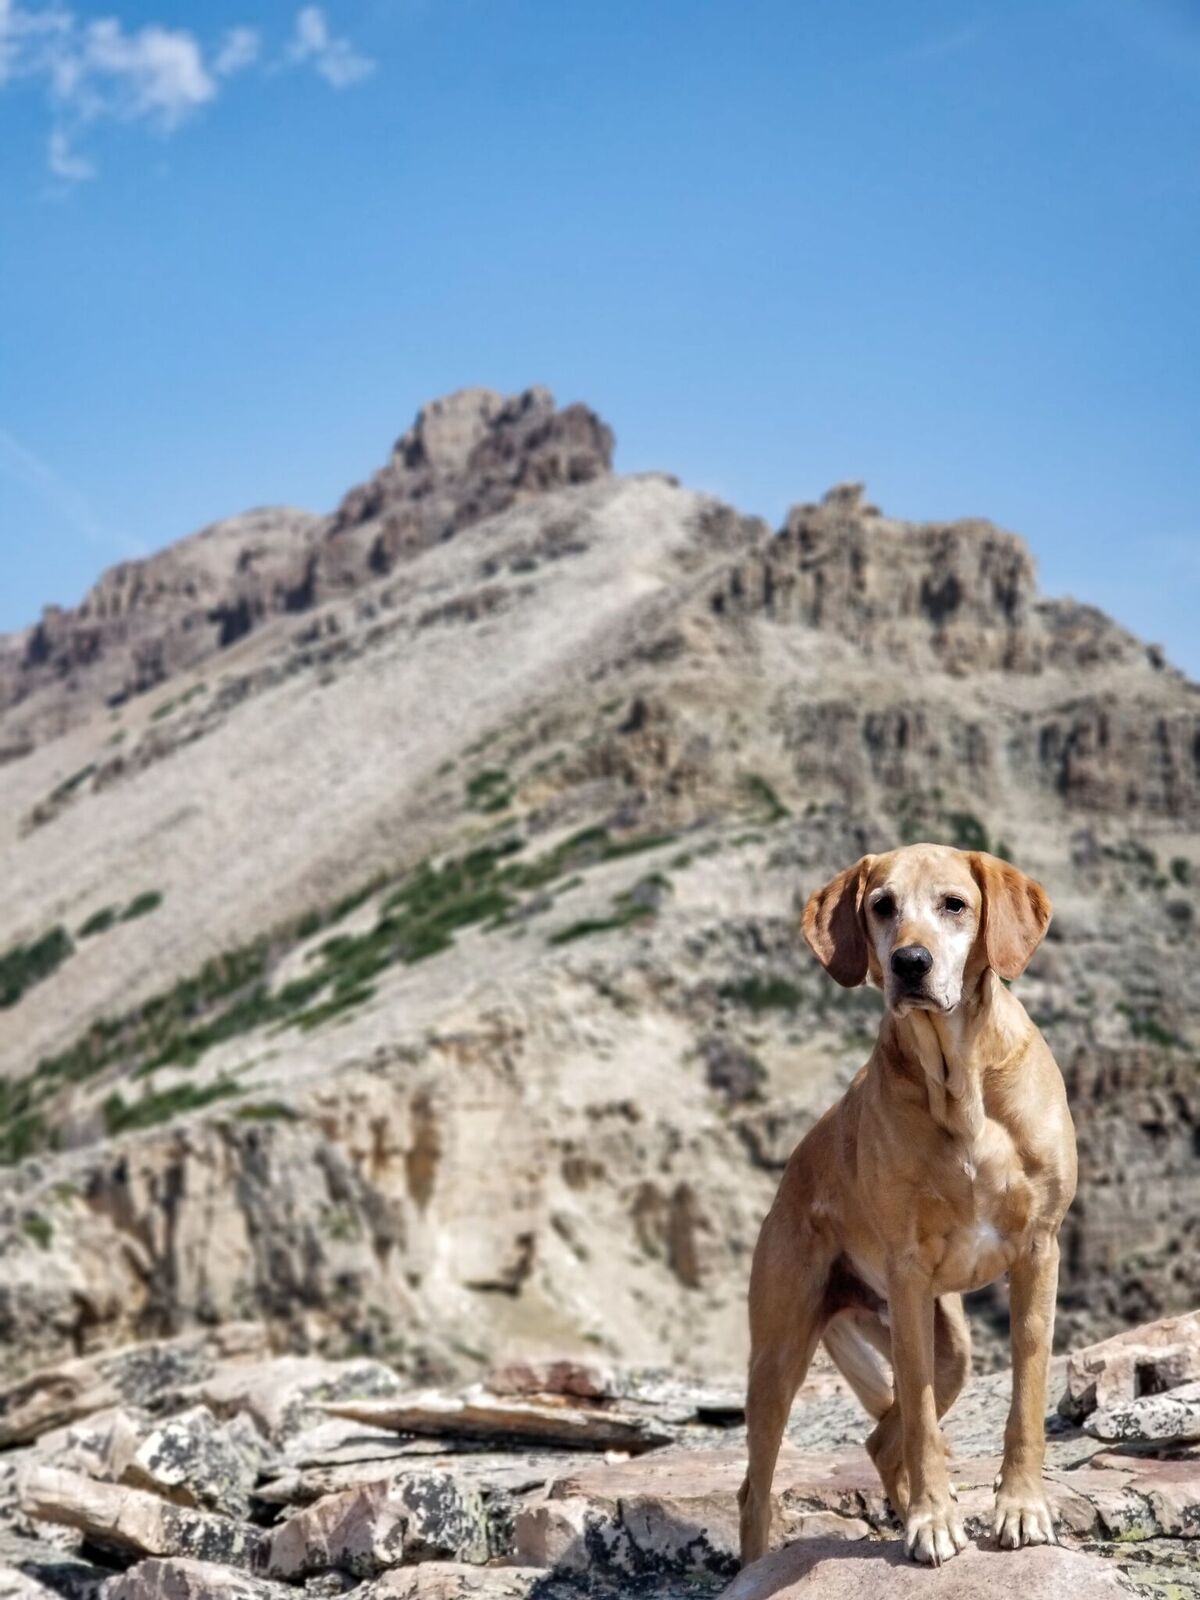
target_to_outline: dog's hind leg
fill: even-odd
[[[741,1561],[744,1566],[764,1554],[768,1546],[771,1515],[771,1485],[780,1446],[794,1396],[805,1377],[824,1325],[825,1289],[832,1253],[814,1231],[769,1216],[761,1233],[752,1269],[750,1302],[751,1346],[746,1407],[748,1470],[739,1492]]]
[[[935,1300],[934,1317],[935,1359],[935,1401],[938,1418],[944,1416],[959,1395],[970,1371],[971,1347],[969,1328],[959,1294],[946,1294]],[[893,1511],[902,1521],[906,1514],[909,1496],[907,1472],[904,1461],[900,1403],[896,1400],[883,1415],[865,1445],[879,1473]],[[891,1340],[880,1324],[881,1332]]]
[[[823,1342],[830,1356],[863,1406],[877,1423],[894,1404],[894,1392],[890,1367],[890,1338],[879,1316],[867,1310],[841,1312],[830,1319],[824,1331]]]

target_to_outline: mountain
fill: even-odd
[[[1195,880],[1200,869],[1200,692],[1165,659],[1093,608],[1041,596],[1022,540],[982,520],[913,525],[884,515],[850,484],[791,511],[779,531],[663,476],[614,476],[611,432],[593,413],[536,389],[512,399],[473,389],[426,406],[381,471],[323,518],[288,509],[250,512],[106,574],[81,604],[0,642],[0,848],[6,891],[0,950],[0,1333],[10,1367],[253,1315],[295,1349],[380,1354],[417,1376],[468,1370],[498,1353],[552,1346],[728,1371],[741,1361],[748,1254],[787,1153],[866,1057],[879,997],[835,989],[802,947],[796,910],[811,887],[864,851],[923,837],[1004,853],[1047,884],[1057,907],[1050,937],[1019,987],[1063,1066],[1080,1132],[1081,1190],[1066,1227],[1060,1335],[1074,1341],[1197,1302],[1200,1283],[1200,1088]],[[984,1347],[1005,1321],[1000,1290],[976,1308]]]

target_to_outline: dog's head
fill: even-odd
[[[809,897],[803,916],[803,933],[813,952],[838,983],[851,988],[869,980],[883,990],[888,1007],[900,1017],[915,1009],[951,1012],[988,966],[1004,979],[1019,977],[1045,934],[1051,915],[1051,902],[1041,886],[1005,861],[983,852],[967,852],[931,844],[917,844],[879,855],[866,855]]]

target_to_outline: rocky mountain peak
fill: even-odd
[[[536,386],[509,398],[482,387],[464,389],[424,405],[380,472],[348,493],[333,516],[322,518],[286,507],[255,510],[210,526],[144,559],[122,562],[104,573],[77,608],[50,606],[35,627],[0,642],[0,715],[20,706],[24,726],[10,731],[6,746],[16,751],[74,725],[99,705],[120,705],[237,642],[274,615],[303,612],[378,579],[400,562],[523,499],[601,478],[612,470],[613,433],[590,409],[577,403],[559,410],[549,389]]]

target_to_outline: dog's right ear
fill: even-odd
[[[863,892],[873,857],[868,854],[811,895],[803,912],[802,927],[805,938],[816,957],[835,980],[844,987],[855,987],[864,983],[868,969],[868,947],[861,906]]]

